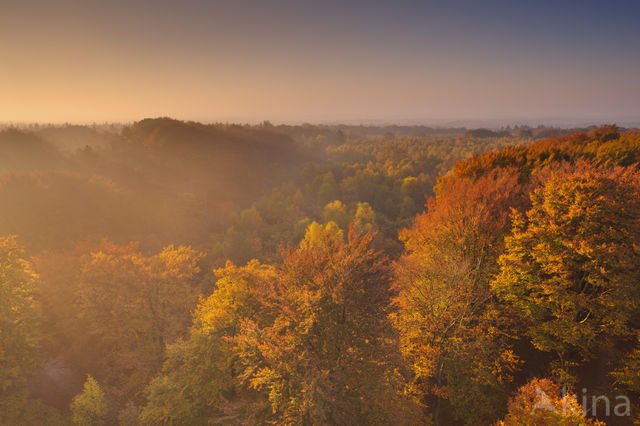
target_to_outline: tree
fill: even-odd
[[[640,392],[640,332],[636,331],[637,333],[633,347],[622,356],[618,357],[618,364],[615,369],[611,372],[611,376],[615,379],[616,388],[624,390],[626,395],[632,394],[636,396],[629,399],[632,403],[631,411],[634,413],[634,423],[640,423],[640,404],[638,404]]]
[[[427,190],[425,187],[424,182],[421,182],[417,177],[413,176],[403,178],[401,187],[400,191],[402,195],[405,199],[409,199],[413,201],[417,205],[423,205],[425,201],[425,194]]]
[[[75,366],[100,380],[115,410],[120,409],[129,401],[140,404],[143,399],[142,391],[148,382],[162,365],[166,346],[186,334],[190,320],[190,310],[196,306],[201,282],[199,262],[202,255],[189,247],[168,247],[156,255],[146,256],[139,252],[136,245],[118,246],[105,241],[97,246],[84,246],[71,253],[53,253],[41,256],[37,263],[42,269],[43,283],[40,288],[42,300],[54,300],[57,304],[46,303],[45,316],[52,321],[52,349],[60,349]],[[64,301],[64,307],[56,305]],[[64,261],[63,266],[57,260]]]
[[[401,349],[414,374],[408,389],[430,407],[435,424],[455,418],[469,423],[489,423],[496,420],[509,395],[511,375],[518,365],[518,359],[511,348],[509,318],[493,300],[489,282],[498,271],[496,260],[502,249],[502,240],[509,228],[509,208],[522,206],[523,195],[515,171],[495,171],[476,180],[457,178],[442,181],[437,190],[437,197],[429,200],[427,212],[417,216],[412,227],[401,232],[406,251],[396,265],[395,286],[398,292],[395,302],[394,323],[400,335]]]
[[[218,279],[214,293],[199,306],[188,341],[172,346],[162,375],[153,380],[148,389],[149,402],[140,417],[145,424],[171,423],[192,424],[215,422],[250,423],[372,423],[402,421],[404,408],[410,417],[412,405],[397,394],[397,358],[393,343],[393,337],[386,310],[390,295],[389,283],[390,273],[383,256],[369,248],[371,236],[358,236],[352,231],[346,243],[340,229],[331,222],[325,226],[313,222],[299,247],[285,250],[282,265],[266,266],[253,261],[241,268],[231,264],[217,271]]]
[[[240,331],[242,321],[246,318],[251,318],[259,324],[270,319],[269,309],[262,304],[265,283],[274,279],[275,271],[273,267],[261,264],[254,260],[242,268],[228,262],[226,266],[215,271],[218,279],[213,293],[200,304],[194,315],[193,324],[188,340],[170,346],[161,374],[152,381],[146,390],[148,401],[142,412],[141,419],[143,424],[204,424],[213,419],[239,422],[259,418],[267,405],[262,398],[256,398],[255,392],[244,386],[239,376],[235,346],[232,340]]]
[[[335,199],[339,198],[339,188],[337,184],[334,176],[332,172],[328,172],[322,177],[321,184],[318,190],[317,197],[318,202],[320,206],[323,206]]]
[[[587,419],[583,408],[579,403],[575,394],[569,393],[564,394],[558,385],[547,379],[534,379],[519,389],[517,395],[509,401],[508,412],[503,421],[498,422],[497,426],[544,425],[589,426],[604,426],[605,423],[591,419]]]
[[[390,271],[383,256],[369,247],[372,239],[370,235],[358,236],[352,228],[346,244],[341,234],[329,224],[323,229],[310,229],[300,246],[286,251],[277,279],[270,283],[267,303],[274,308],[277,315],[269,325],[263,326],[251,319],[245,320],[242,332],[235,338],[244,370],[242,375],[253,388],[266,394],[278,423],[308,424],[315,422],[330,424],[401,422],[414,412],[410,403],[397,394],[397,358],[394,351],[392,329],[385,309],[390,300]]]
[[[18,245],[16,237],[0,238],[0,423],[13,423],[21,414],[21,410],[27,399],[26,386],[29,380],[40,367],[40,344],[41,336],[39,307],[33,299],[33,287],[37,277],[25,259],[23,249]]]
[[[367,233],[372,234],[376,232],[377,228],[375,218],[375,213],[369,204],[365,202],[359,202],[357,205],[353,220],[354,228],[357,232],[362,233]]]
[[[492,284],[493,291],[503,300],[512,306],[524,322],[531,341],[539,350],[554,353],[559,357],[556,373],[560,375],[562,384],[572,381],[571,367],[593,356],[594,352],[609,345],[602,341],[632,335],[631,322],[640,303],[640,251],[636,242],[640,237],[640,181],[638,172],[620,168],[604,170],[583,165],[574,170],[556,172],[545,185],[532,194],[532,207],[525,216],[516,213],[513,222],[513,234],[506,239],[506,253],[500,257],[501,273]]]
[[[108,411],[104,393],[97,381],[93,377],[89,375],[83,387],[83,391],[74,398],[70,407],[72,414],[72,420],[74,424],[84,426],[96,426],[105,424]]]
[[[323,218],[325,223],[332,222],[336,223],[341,229],[346,230],[350,221],[350,217],[348,213],[345,205],[339,200],[334,200],[326,205],[323,210]]]

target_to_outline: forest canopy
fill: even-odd
[[[35,126],[0,130],[0,424],[120,425],[291,424],[583,424],[640,421],[640,169],[640,132],[611,125],[575,130],[521,127],[492,130],[411,126],[312,126],[205,124],[159,117],[123,126]],[[544,394],[544,409],[536,404]]]

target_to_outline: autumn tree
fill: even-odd
[[[337,424],[403,422],[402,412],[410,416],[411,406],[397,394],[396,361],[392,332],[385,308],[390,300],[390,271],[384,257],[370,248],[372,235],[359,236],[352,229],[345,244],[341,230],[330,224],[321,229],[311,228],[299,247],[287,250],[277,278],[271,283],[268,303],[276,309],[277,315],[272,323],[265,327],[250,319],[244,322],[242,333],[236,338],[244,368],[243,375],[253,388],[266,392],[277,422],[300,424],[320,423]]]
[[[323,210],[323,218],[325,223],[334,222],[343,230],[348,229],[348,225],[350,220],[350,216],[345,205],[339,200],[334,200],[326,205]]]
[[[239,376],[238,357],[233,338],[239,334],[244,318],[252,318],[260,325],[268,323],[271,317],[262,300],[264,286],[274,278],[275,268],[252,261],[242,268],[229,263],[216,271],[217,280],[214,292],[207,299],[203,300],[196,311],[188,340],[170,346],[161,374],[153,380],[147,389],[148,402],[141,415],[142,424],[204,424],[214,420],[234,422],[254,420],[265,412],[267,405],[263,398],[243,384]]]
[[[556,371],[562,383],[574,380],[572,367],[593,356],[596,351],[611,346],[614,339],[632,335],[631,323],[640,302],[640,253],[636,242],[640,237],[640,198],[639,173],[633,170],[619,168],[605,170],[583,165],[576,168],[555,173],[546,184],[531,195],[532,206],[526,215],[516,214],[513,221],[513,234],[506,239],[506,252],[500,259],[501,273],[492,284],[493,291],[516,310],[525,323],[528,336],[539,350],[557,354]]]
[[[630,410],[633,415],[634,423],[640,423],[640,398],[637,397],[640,395],[640,331],[636,331],[636,335],[635,339],[625,342],[625,346],[629,346],[628,350],[621,356],[617,357],[617,361],[615,367],[610,375],[615,379],[615,388],[624,392],[625,395],[631,395],[630,401],[631,405]]]
[[[156,255],[144,256],[134,244],[118,246],[105,241],[97,247],[89,245],[71,253],[52,253],[43,255],[37,260],[43,279],[39,292],[41,298],[46,301],[50,298],[56,303],[45,302],[45,317],[51,319],[52,341],[48,345],[51,349],[58,350],[79,369],[89,373],[100,381],[116,409],[121,408],[127,401],[142,402],[141,391],[162,364],[165,347],[186,333],[190,320],[190,310],[195,307],[200,289],[201,272],[198,264],[201,254],[188,247],[168,247]],[[63,309],[61,297],[67,298]],[[56,262],[61,259],[65,264]]]
[[[420,400],[428,404],[435,423],[453,418],[470,423],[486,423],[496,420],[509,395],[511,376],[519,362],[510,345],[509,319],[495,302],[488,284],[498,271],[496,260],[502,250],[502,239],[509,229],[509,209],[522,206],[524,198],[515,171],[495,171],[479,179],[453,178],[443,180],[438,188],[436,197],[429,200],[427,212],[417,216],[412,227],[400,233],[405,245],[405,253],[397,263],[395,285],[398,292],[396,299],[395,325],[400,335],[401,349],[413,371],[410,389]]]
[[[274,267],[261,265],[256,260],[241,268],[230,264],[217,271],[218,279],[214,293],[197,309],[189,340],[171,347],[162,375],[155,379],[148,388],[149,402],[141,416],[144,424],[225,422],[240,423],[270,422],[303,424],[313,422],[347,424],[356,422],[375,423],[402,421],[405,408],[409,417],[413,405],[397,394],[397,356],[394,351],[393,336],[386,310],[390,296],[390,272],[383,256],[369,247],[371,236],[359,236],[352,232],[346,243],[341,229],[331,222],[325,226],[313,223],[299,247],[285,250],[283,264]]]
[[[375,213],[369,204],[365,202],[361,202],[357,204],[356,209],[354,213],[353,222],[354,228],[357,232],[362,233],[369,233],[371,234],[377,232]]]
[[[26,387],[28,381],[37,371],[40,365],[40,341],[41,337],[39,308],[33,297],[33,289],[36,276],[25,259],[23,249],[18,245],[16,237],[0,238],[0,423],[9,424],[17,422],[24,413],[28,398]]]
[[[509,401],[507,414],[503,420],[498,422],[496,426],[544,425],[575,426],[604,426],[605,423],[586,417],[584,409],[580,404],[575,394],[563,391],[557,384],[548,379],[534,379],[520,388],[515,396]]]

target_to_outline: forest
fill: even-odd
[[[640,417],[640,131],[611,125],[576,129],[518,126],[495,130],[417,126],[211,124],[156,118],[123,125],[33,125],[0,129],[0,425],[196,425],[219,424],[523,425],[542,424],[575,425],[634,424]]]

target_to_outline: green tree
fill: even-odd
[[[339,188],[337,184],[334,176],[332,172],[327,172],[322,178],[320,187],[319,187],[317,195],[318,203],[321,207],[332,201],[339,198]]]
[[[70,407],[72,414],[72,420],[74,424],[84,426],[96,426],[105,424],[108,411],[105,395],[99,384],[93,377],[89,375],[83,387],[83,391],[74,398]]]
[[[403,179],[400,191],[403,197],[409,198],[413,200],[416,204],[421,205],[426,201],[425,196],[425,186],[416,176],[410,176]]]

